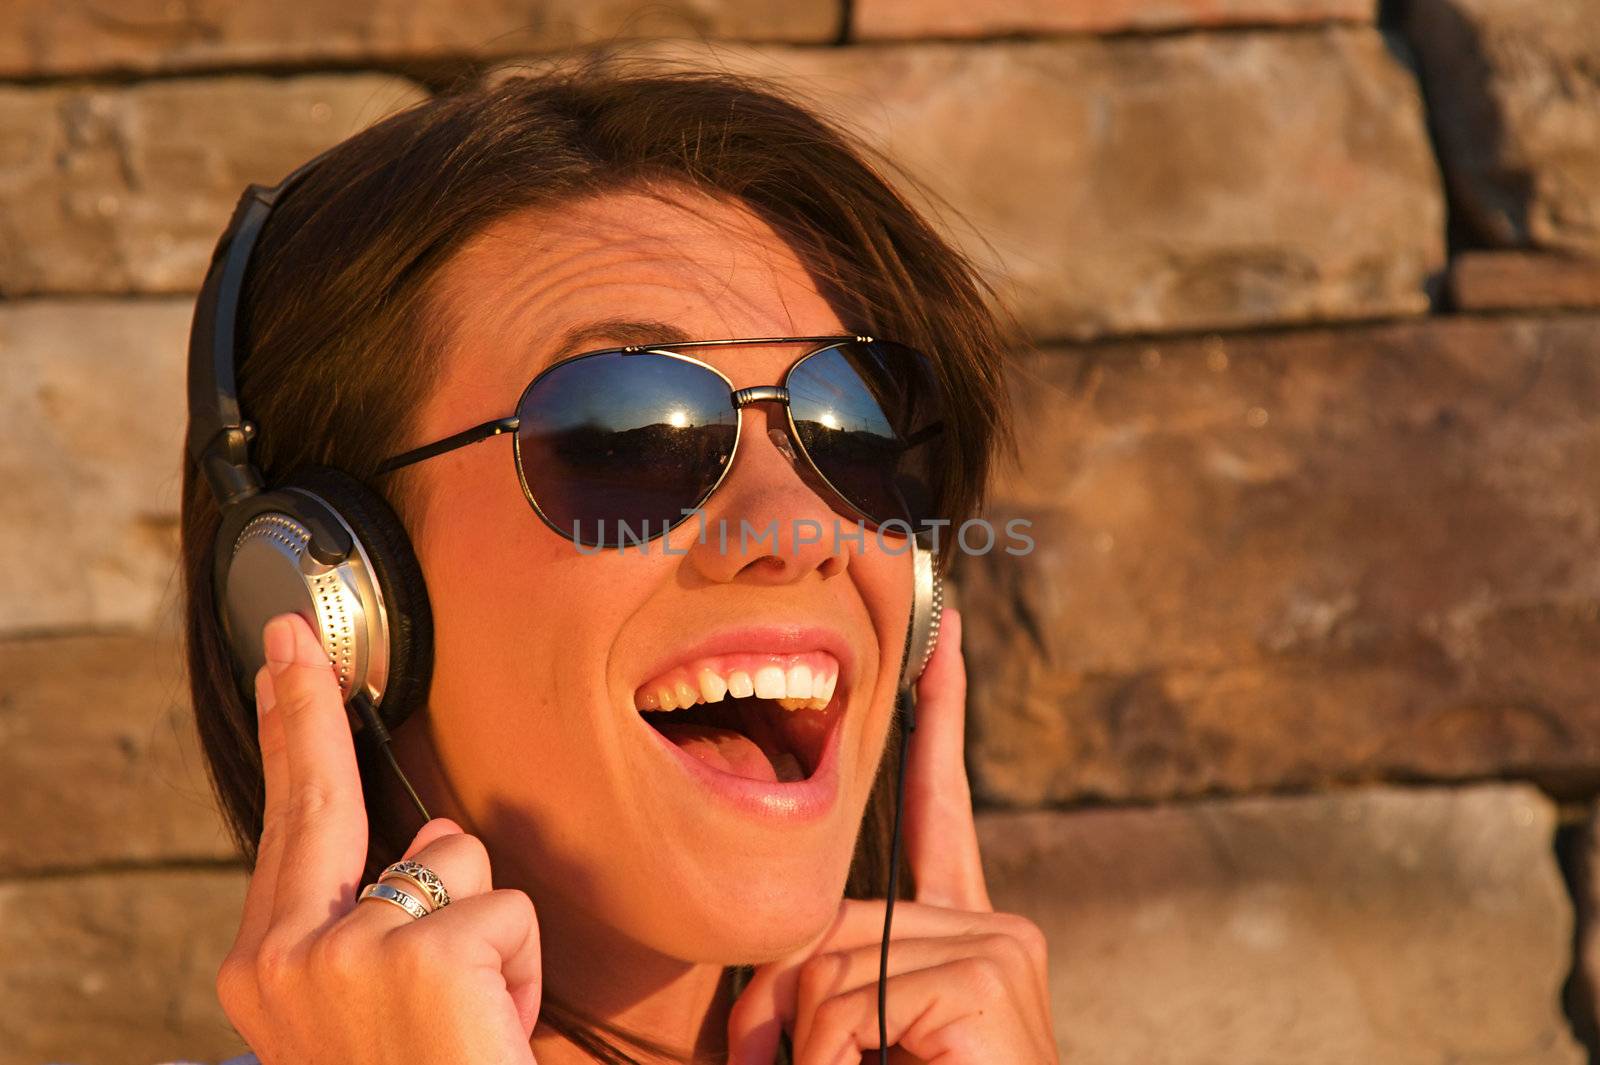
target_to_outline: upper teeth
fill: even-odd
[[[738,698],[753,696],[774,701],[786,709],[824,709],[831,700],[837,683],[837,672],[825,672],[800,661],[785,667],[773,664],[750,669],[731,669],[725,672],[706,666],[699,667],[691,678],[684,672],[677,673],[671,681],[664,681],[637,693],[636,702],[638,710],[669,710],[682,709],[701,703],[719,702],[729,695]]]

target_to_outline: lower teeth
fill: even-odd
[[[786,751],[771,758],[771,762],[778,782],[793,782],[805,779],[805,773],[793,754]]]

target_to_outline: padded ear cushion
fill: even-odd
[[[300,488],[311,492],[339,513],[357,536],[370,561],[385,605],[390,643],[388,677],[379,711],[382,722],[393,730],[427,699],[433,669],[433,631],[431,609],[423,576],[404,527],[385,499],[346,472],[329,467],[306,467],[294,473],[280,489]]]

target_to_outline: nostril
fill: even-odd
[[[789,566],[783,558],[772,554],[764,554],[744,564],[740,569],[740,573],[749,573],[753,575],[782,578]]]

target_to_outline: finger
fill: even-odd
[[[814,954],[850,949],[881,943],[886,900],[845,900],[827,929],[809,943],[775,961],[758,967],[730,1012],[728,1025],[729,1065],[769,1065],[776,1055],[784,1023],[792,1023],[800,965]],[[904,900],[896,900],[890,943],[913,938],[977,934],[988,930],[995,917],[962,909],[945,908]]]
[[[262,666],[254,678],[259,742],[265,790],[262,831],[248,884],[235,948],[253,952],[271,919],[274,890],[283,842],[283,793],[287,787],[287,771],[283,729],[280,716],[273,712],[275,698],[271,677],[266,666]]]
[[[505,888],[466,897],[420,919],[412,919],[392,906],[385,906],[405,922],[388,935],[414,940],[406,949],[415,949],[424,958],[450,957],[453,967],[490,969],[502,977],[527,1034],[531,1036],[541,1005],[542,971],[540,940],[536,912],[530,897],[521,890]]]
[[[916,884],[916,900],[934,905],[989,913],[993,910],[983,873],[964,757],[966,706],[966,677],[960,645],[963,619],[955,609],[944,610],[940,634],[934,653],[917,685],[916,726],[909,737],[904,827],[908,858]]]
[[[491,889],[492,873],[486,849],[478,838],[463,832],[431,827],[436,823],[432,821],[418,833],[418,839],[425,839],[425,833],[435,836],[419,848],[415,842],[406,855],[435,873],[444,886],[451,901],[443,908],[448,909],[458,901],[487,892]],[[359,899],[347,919],[349,923],[379,934],[401,927],[414,920],[405,910],[381,899]],[[431,908],[431,899],[425,890],[409,879],[386,876],[382,881],[405,892]]]
[[[758,969],[730,1009],[727,1029],[728,1065],[772,1065],[776,1058],[781,1040],[783,1024],[779,1010],[783,982],[777,978],[778,970]]]
[[[984,956],[967,956],[890,977],[885,986],[884,1030],[889,1043],[923,1060],[1035,1062],[1054,1061],[1040,1036],[1024,1017],[992,963]],[[877,986],[874,982],[826,999],[815,1008],[805,1047],[796,1046],[795,1065],[859,1065],[861,1051],[880,1048]]]
[[[283,853],[274,891],[273,924],[282,926],[286,935],[307,934],[346,913],[354,902],[368,844],[366,816],[351,730],[331,663],[307,622],[296,614],[284,614],[271,619],[263,634],[276,698],[273,713],[281,717],[289,783],[283,798]]]
[[[813,955],[799,967],[792,1017],[784,1017],[785,1027],[793,1031],[793,1045],[796,1061],[804,1060],[817,1009],[826,1000],[870,984],[875,990],[882,960],[878,946]],[[887,961],[887,976],[892,977],[910,971],[927,968],[962,957],[974,955],[992,948],[980,935],[892,940]]]
[[[1048,1018],[1050,1010],[1042,958],[1030,936],[1018,935],[1016,924],[1037,932],[1036,926],[1012,915],[996,915],[1006,920],[991,925],[991,930],[976,934],[891,940],[887,963],[888,977],[966,957],[984,957],[992,960],[1004,974],[1011,994],[1034,1018]],[[784,1026],[794,1032],[796,1051],[807,1038],[818,1005],[826,999],[863,986],[877,987],[882,961],[880,943],[853,949],[817,954],[800,965],[792,1016],[784,1016]]]
[[[403,858],[417,860],[416,855],[435,840],[454,833],[464,833],[464,829],[450,818],[436,817],[427,822],[418,832],[404,853]]]
[[[823,941],[836,934],[847,920],[859,925],[863,919],[851,915],[851,900],[843,900],[830,925],[805,945],[773,962],[758,966],[730,1010],[727,1027],[728,1065],[771,1065],[776,1060],[785,1024],[792,1018],[798,965],[817,951]]]

